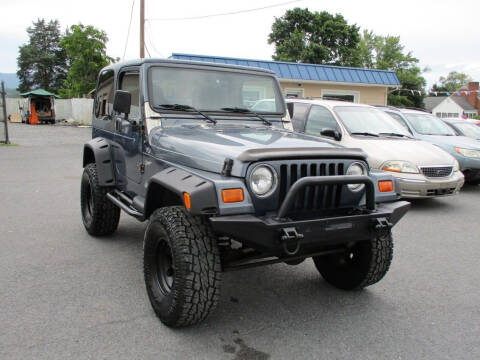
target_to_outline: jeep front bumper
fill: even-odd
[[[375,204],[374,199],[375,188],[371,179],[366,176],[333,176],[331,177],[306,177],[299,180],[292,187],[281,205],[277,214],[258,216],[251,214],[211,217],[210,219],[214,232],[218,235],[230,237],[258,251],[279,254],[293,255],[299,253],[310,253],[330,246],[349,243],[367,239],[384,234],[402,218],[410,207],[410,203],[403,201]],[[334,216],[293,220],[288,217],[288,209],[293,203],[296,193],[306,186],[332,184],[348,184],[351,183],[364,183],[366,188],[366,207],[359,210],[352,215]]]
[[[369,239],[380,234],[394,225],[403,217],[410,207],[410,203],[403,201],[379,204],[376,210],[358,215],[345,216],[293,221],[281,221],[272,216],[257,217],[253,214],[216,217],[210,218],[215,233],[233,238],[257,250],[264,252],[282,252],[285,244],[291,252],[297,245],[293,242],[297,242],[302,251],[308,248],[313,251],[332,245],[359,241]],[[292,239],[284,238],[290,232]],[[294,239],[295,235],[292,228],[298,236]]]

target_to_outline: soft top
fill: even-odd
[[[199,61],[175,60],[171,59],[149,58],[140,59],[130,60],[112,64],[102,69],[102,71],[107,70],[112,70],[117,71],[123,67],[134,66],[140,66],[144,64],[152,65],[156,64],[160,64],[164,65],[166,64],[179,65],[203,66],[202,67],[208,66],[220,68],[245,71],[262,73],[270,75],[274,75],[276,74],[272,71],[260,68],[226,64],[214,63]]]

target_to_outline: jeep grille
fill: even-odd
[[[277,160],[264,162],[274,168],[278,176],[278,186],[276,191],[271,196],[263,198],[257,197],[251,193],[255,211],[258,215],[262,215],[270,211],[277,211],[284,200],[290,189],[296,181],[304,177],[313,176],[339,176],[344,175],[349,166],[353,163],[359,161],[354,159],[303,159],[301,160]],[[290,210],[289,214],[301,214],[306,216],[310,213],[327,211],[329,213],[339,210],[343,211],[357,207],[365,193],[365,190],[355,192],[349,191],[346,185],[317,185],[306,187],[297,194],[294,205]],[[249,171],[255,167],[253,163]]]
[[[344,163],[303,163],[301,164],[284,164],[280,165],[279,183],[280,191],[279,200],[281,204],[290,188],[298,179],[309,176],[325,176],[344,175]],[[342,186],[331,185],[325,186],[320,186],[308,186],[298,194],[292,211],[303,211],[325,209],[334,208],[339,206],[340,202]]]

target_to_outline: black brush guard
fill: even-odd
[[[290,256],[313,253],[331,246],[345,244],[368,239],[385,234],[404,216],[410,207],[410,203],[403,201],[375,204],[375,191],[374,184],[368,176],[316,176],[301,178],[292,186],[276,214],[259,217],[251,214],[214,217],[210,218],[214,232],[219,235],[231,237],[258,251]],[[294,204],[296,195],[307,186],[322,185],[345,185],[347,184],[364,184],[366,191],[366,207],[359,210],[353,215],[328,217],[300,220],[293,220],[288,217],[288,213]]]

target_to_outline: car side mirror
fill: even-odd
[[[130,112],[131,104],[131,93],[127,91],[121,90],[116,90],[114,96],[113,110],[119,113],[123,113],[127,115],[127,117]]]
[[[320,133],[320,135],[332,138],[337,141],[340,141],[342,137],[340,132],[336,130],[332,129],[323,129]]]

